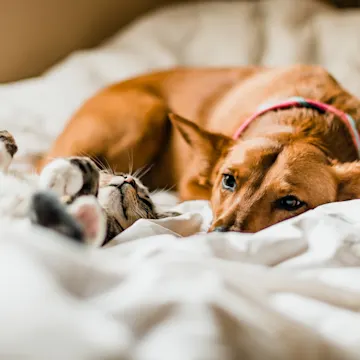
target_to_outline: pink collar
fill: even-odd
[[[358,152],[358,156],[360,159],[360,137],[356,127],[356,124],[354,120],[350,115],[345,113],[330,105],[320,102],[313,100],[307,99],[300,97],[293,97],[285,101],[270,105],[266,106],[262,106],[239,127],[235,133],[233,137],[234,140],[237,140],[251,123],[254,120],[261,115],[269,111],[276,110],[284,109],[294,107],[303,107],[312,108],[318,110],[322,112],[329,112],[334,114],[340,118],[347,127],[352,137],[353,142]]]

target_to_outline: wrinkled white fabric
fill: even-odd
[[[80,248],[71,242],[39,229],[30,229],[29,225],[12,223],[0,225],[0,285],[2,289],[0,311],[0,354],[4,356],[20,356],[37,359],[213,359],[357,359],[360,351],[360,247],[359,222],[360,200],[324,206],[291,220],[255,234],[220,233],[206,234],[203,230],[207,227],[209,211],[208,202],[188,202],[175,207],[179,211],[187,210],[181,217],[168,219],[139,221],[116,238],[105,249],[92,249]]]
[[[180,217],[151,221],[141,219],[102,249],[84,249],[52,233],[30,227],[28,223],[0,220],[0,358],[57,359],[213,360],[252,359],[358,359],[360,355],[360,200],[330,204],[255,234],[218,233],[205,234],[212,217],[209,204],[202,200],[175,205],[177,199],[163,193],[155,200],[183,213]],[[324,65],[352,91],[360,96],[359,46],[360,12],[337,11],[308,1],[274,0],[258,4],[237,2],[185,5],[158,11],[134,23],[97,49],[76,53],[40,77],[0,87],[0,125],[14,133],[20,147],[20,155],[32,155],[47,149],[66,121],[83,100],[105,85],[148,70],[179,65],[241,65],[252,64],[281,65],[296,62],[314,62]]]

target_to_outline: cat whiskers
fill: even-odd
[[[134,162],[133,150],[132,149],[128,151],[129,165],[129,170],[128,172],[130,176],[131,176],[133,172]]]
[[[83,152],[82,151],[81,156],[90,158],[96,165],[99,169],[101,171],[107,172],[108,173],[112,175],[116,175],[115,174],[113,170],[110,166],[106,159],[102,159],[106,161],[106,164],[103,163],[100,158],[91,155]]]
[[[152,165],[146,165],[142,167],[135,171],[136,172],[132,175],[135,177],[139,179],[140,180],[153,168],[154,164],[150,164]]]
[[[177,185],[173,185],[170,187],[165,187],[161,189],[157,189],[151,192],[151,195],[155,195],[168,192],[172,191],[175,187]]]

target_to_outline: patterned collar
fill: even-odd
[[[322,112],[327,112],[331,113],[335,115],[341,119],[348,129],[351,135],[354,144],[358,152],[358,156],[360,159],[360,137],[356,127],[356,124],[353,118],[348,114],[330,105],[320,102],[313,100],[307,99],[300,97],[293,97],[278,103],[262,106],[239,127],[232,138],[236,141],[251,123],[254,120],[261,115],[269,111],[289,108],[294,107],[301,107],[312,108],[318,110]]]

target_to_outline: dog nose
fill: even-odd
[[[213,232],[224,232],[228,231],[228,228],[225,226],[218,226],[214,228]]]

